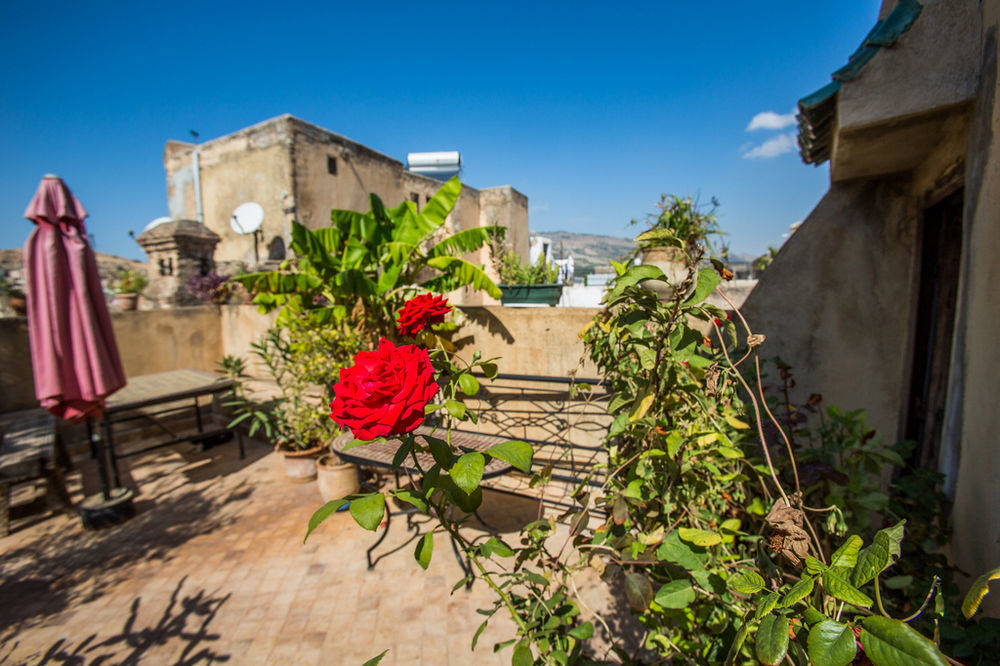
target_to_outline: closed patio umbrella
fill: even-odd
[[[125,385],[126,379],[115,340],[94,254],[87,241],[83,219],[89,214],[58,176],[46,175],[25,212],[25,217],[37,225],[26,242],[23,255],[28,311],[28,326],[36,397],[45,408],[57,416],[75,422],[101,416],[108,396]]]

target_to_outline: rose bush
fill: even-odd
[[[448,313],[452,310],[444,296],[429,294],[421,294],[407,301],[401,310],[397,321],[399,334],[412,337],[434,324],[442,323]]]
[[[341,369],[340,380],[334,387],[335,396],[330,405],[330,417],[340,425],[351,430],[357,439],[367,440],[408,433],[419,426],[424,417],[424,408],[439,391],[427,350],[413,345],[396,345],[383,338],[376,350],[359,352],[355,357],[353,366]]]

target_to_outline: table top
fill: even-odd
[[[128,378],[128,384],[108,398],[106,405],[106,415],[141,407],[226,391],[234,385],[233,381],[210,372],[188,368],[144,375]]]
[[[394,457],[401,443],[401,439],[391,439],[381,443],[373,443],[352,448],[344,452],[340,452],[335,439],[334,447],[343,460],[357,464],[391,468]],[[453,430],[450,443],[461,451],[477,451],[484,452],[497,443],[508,441],[504,437]],[[502,474],[512,469],[511,464],[496,458],[491,458],[484,468],[483,478],[488,478]],[[416,436],[432,435],[441,439],[447,439],[447,431],[443,430],[434,431],[427,427],[421,427],[416,430]],[[418,453],[417,458],[421,467],[426,471],[436,463],[430,453]],[[417,472],[409,456],[399,469]],[[351,442],[354,437],[347,432],[343,437],[342,445]]]

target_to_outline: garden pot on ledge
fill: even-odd
[[[508,285],[502,284],[498,285],[501,291],[501,304],[506,305],[543,305],[554,306],[558,304],[563,288],[562,284],[554,283],[552,284],[544,284],[526,285],[522,284]]]
[[[309,482],[316,478],[316,460],[325,450],[325,446],[316,446],[306,449],[288,449],[282,448],[276,449],[282,454],[286,478],[296,482]]]
[[[138,298],[138,294],[134,293],[122,293],[117,295],[116,299],[122,311],[135,311],[137,308]]]
[[[342,462],[336,454],[327,454],[322,456],[315,461],[315,466],[319,491],[324,502],[341,499],[360,490],[360,485],[358,469],[355,464]]]

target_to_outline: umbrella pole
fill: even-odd
[[[113,447],[111,427],[111,422],[106,416],[103,420],[104,432],[103,442],[105,450],[106,459],[108,462],[113,476],[114,488],[119,488],[121,485],[117,461]]]
[[[92,458],[96,459],[103,498],[107,501],[111,500],[105,456],[99,450],[95,440],[92,418],[87,418],[87,432]]]

